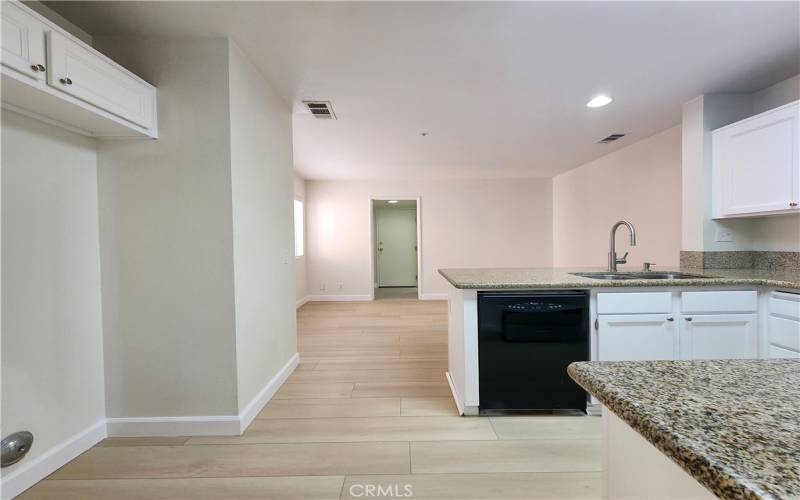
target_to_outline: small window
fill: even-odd
[[[295,257],[299,257],[304,255],[304,206],[302,201],[298,200],[294,200],[294,230],[295,252]]]

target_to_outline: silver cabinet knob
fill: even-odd
[[[793,208],[798,206],[798,203],[796,202],[790,202],[789,205],[790,207],[794,207]]]
[[[685,320],[689,322],[690,322],[694,319],[691,317],[686,317]]]
[[[39,71],[44,72],[46,71],[46,67],[40,64],[35,65],[38,67]]]
[[[59,82],[63,85],[70,85],[73,83],[71,79],[67,77],[59,79]]]
[[[33,65],[31,65],[31,70],[35,72],[40,72],[39,65],[35,64]]]
[[[674,321],[674,317],[670,316],[666,318],[667,321],[672,322]]]

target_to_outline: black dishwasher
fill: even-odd
[[[479,386],[480,412],[500,410],[586,410],[587,394],[568,375],[566,369],[571,362],[589,360],[589,293],[584,291],[527,292],[478,292]]]

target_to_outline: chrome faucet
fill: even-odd
[[[609,267],[608,272],[617,272],[617,264],[623,264],[627,263],[628,251],[621,258],[617,258],[616,250],[615,237],[617,229],[622,225],[626,225],[630,233],[630,246],[636,246],[636,234],[634,226],[629,221],[621,220],[614,224],[611,229],[610,238]]]

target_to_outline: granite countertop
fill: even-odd
[[[570,376],[618,416],[713,493],[725,499],[749,499],[800,498],[800,359],[764,360],[580,362],[571,364],[568,369]]]
[[[485,268],[439,269],[439,273],[457,289],[519,289],[542,288],[590,288],[623,287],[696,286],[765,286],[773,288],[794,289],[800,290],[800,270],[787,271],[754,269],[719,269],[663,268],[654,268],[654,272],[681,272],[710,277],[710,279],[691,279],[601,280],[571,275],[575,272],[603,272],[601,268]],[[620,271],[639,271],[639,269],[628,269],[620,268]]]

